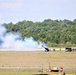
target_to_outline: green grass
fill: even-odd
[[[56,72],[42,72],[44,73],[38,72],[26,71],[22,70],[18,71],[19,70],[0,70],[0,75],[31,75],[42,74],[55,75],[61,75],[61,73],[60,72],[54,73]],[[76,75],[76,73],[66,73],[66,75]]]

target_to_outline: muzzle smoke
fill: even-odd
[[[9,49],[15,49],[16,50],[17,49],[18,52],[18,48],[19,50],[24,49],[26,51],[29,50],[30,47],[30,51],[34,50],[35,49],[35,50],[42,47],[40,46],[41,44],[46,46],[46,44],[41,42],[39,43],[33,39],[33,37],[27,38],[25,37],[25,39],[23,41],[22,38],[20,37],[20,34],[12,34],[12,33],[6,33],[6,28],[4,26],[0,25],[0,48],[5,48],[5,49],[8,49],[9,48]],[[33,49],[33,48],[35,48]],[[5,33],[6,33],[6,34]],[[43,49],[42,49],[43,50]]]

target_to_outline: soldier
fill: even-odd
[[[63,72],[63,68],[61,66],[60,68],[60,72]]]

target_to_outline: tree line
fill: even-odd
[[[20,21],[16,23],[15,24],[11,22],[7,24],[7,23],[2,24],[6,27],[7,31],[6,33],[10,32],[15,34],[16,33],[20,33],[23,40],[24,40],[25,37],[32,37],[38,42],[42,41],[42,42],[46,43],[49,47],[65,47],[76,46],[76,19],[72,20],[74,21],[63,19],[65,20],[57,20],[45,19],[44,21],[40,22],[26,21],[27,20]]]

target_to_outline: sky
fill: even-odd
[[[0,23],[9,23],[11,22],[16,23],[20,21],[27,20],[35,22],[40,21],[40,22],[46,19],[48,19],[57,20],[55,19],[61,20],[65,19],[72,20],[76,19],[76,0],[0,0]]]

